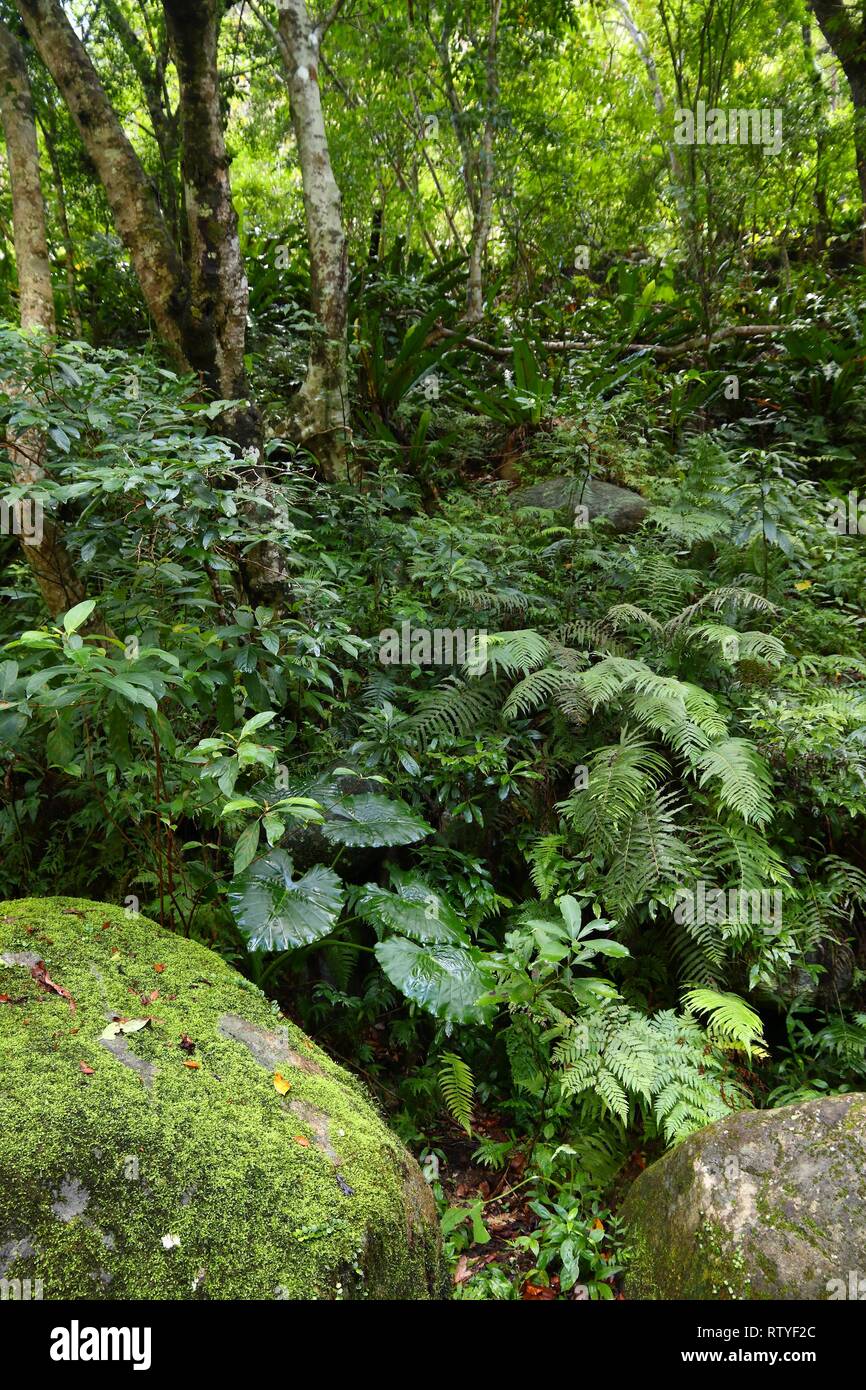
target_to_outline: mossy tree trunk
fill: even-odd
[[[17,6],[36,49],[63,96],[103,186],[119,234],[130,254],[142,292],[159,334],[182,370],[190,367],[183,331],[186,290],[181,262],[160,209],[155,191],[126,135],[87,52],[58,0],[16,0]]]
[[[226,399],[248,399],[250,393],[244,361],[248,299],[248,285],[241,254],[237,216],[234,208],[220,106],[217,54],[220,6],[217,0],[163,0],[180,93],[183,190],[187,224],[189,293],[183,333],[185,350],[192,365],[202,373],[212,390]],[[252,405],[230,412],[229,425],[231,436],[247,446],[260,444],[261,429],[258,413]]]
[[[165,0],[164,9],[171,38],[180,92],[182,162],[189,240],[188,267],[173,238],[153,186],[127,136],[85,48],[58,0],[15,0],[36,49],[63,96],[103,186],[119,234],[127,248],[156,329],[180,369],[197,371],[208,390],[224,398],[247,397],[248,389],[243,366],[248,286],[242,265],[220,114],[217,51],[220,6],[217,0]],[[232,412],[220,421],[220,428],[244,446],[261,443],[258,413],[252,408]]]
[[[0,114],[5,134],[13,203],[13,233],[19,285],[20,320],[22,329],[40,331],[53,336],[56,328],[37,137],[31,92],[22,46],[6,24],[0,20]],[[49,613],[53,618],[84,599],[85,591],[56,521],[43,515],[40,538],[21,536],[22,548]],[[29,486],[43,478],[44,436],[33,428],[6,440],[16,485]],[[24,387],[13,382],[11,389],[21,393]]]

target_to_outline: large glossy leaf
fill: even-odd
[[[233,881],[228,896],[233,915],[251,950],[289,950],[314,943],[326,936],[333,930],[342,906],[344,894],[341,881],[333,871],[321,865],[315,865],[301,879],[294,879],[292,858],[283,850],[274,850],[256,861]]]
[[[391,875],[396,891],[392,892],[373,884],[367,884],[356,901],[356,912],[374,927],[387,927],[421,942],[449,942],[456,945],[469,943],[459,917],[446,900],[418,875],[394,870]]]
[[[392,937],[374,947],[377,959],[388,978],[406,997],[437,1017],[457,1022],[479,1021],[485,1017],[477,1002],[485,991],[485,981],[479,968],[476,952],[449,944],[419,945],[402,937]]]
[[[403,845],[416,842],[431,832],[431,828],[402,801],[375,794],[365,793],[341,798],[329,808],[330,818],[323,828],[324,835],[331,842],[350,846],[376,848]]]

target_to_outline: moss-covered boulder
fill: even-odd
[[[275,1012],[263,995],[212,951],[122,910],[87,900],[57,898],[0,903],[0,1278],[41,1280],[44,1298],[208,1299],[367,1298],[428,1299],[443,1292],[440,1241],[434,1203],[416,1163],[382,1121],[361,1085]]]
[[[649,503],[639,494],[631,490],[597,480],[578,477],[555,477],[513,491],[509,498],[510,505],[516,508],[527,507],[542,508],[573,513],[578,505],[585,507],[588,520],[604,517],[617,532],[631,531],[638,527],[649,509]]]
[[[866,1094],[825,1098],[769,1111],[740,1112],[694,1135],[642,1173],[630,1190],[619,1214],[629,1223],[636,1254],[626,1279],[625,1294],[632,1299],[718,1300],[723,1299],[841,1299],[866,1294]]]

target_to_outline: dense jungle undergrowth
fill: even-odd
[[[43,533],[31,551],[11,524],[0,538],[0,896],[66,895],[110,902],[213,947],[368,1086],[420,1162],[441,1209],[456,1298],[618,1298],[631,1249],[615,1208],[627,1182],[666,1148],[731,1111],[866,1089],[866,481],[866,296],[848,108],[824,109],[832,50],[804,72],[800,14],[791,29],[752,6],[730,57],[713,6],[680,6],[684,58],[665,54],[665,6],[642,6],[665,83],[699,98],[699,35],[723,55],[713,99],[752,106],[748,56],[763,55],[768,100],[787,90],[789,143],[776,158],[743,146],[711,171],[709,149],[671,170],[639,47],[605,29],[607,6],[555,7],[537,21],[479,4],[478,26],[503,12],[497,87],[467,12],[430,8],[426,44],[402,15],[350,6],[331,32],[325,101],[345,88],[373,93],[332,119],[333,160],[351,210],[345,278],[345,378],[322,389],[332,413],[304,433],[287,404],[303,380],[331,369],[321,349],[325,273],[296,180],[269,188],[270,145],[289,136],[267,31],[226,5],[219,58],[248,292],[242,353],[228,372],[226,343],[196,349],[143,278],[133,231],[114,232],[119,203],[31,46],[53,68],[35,13],[63,7],[19,4],[46,168],[64,171],[70,208],[49,209],[51,322],[25,315],[21,217],[0,262],[4,518],[36,501]],[[525,87],[528,61],[561,89],[563,122],[588,132],[606,43],[635,85],[593,153],[573,153],[566,216],[545,113]],[[226,249],[207,218],[181,233],[179,127],[156,120],[164,94],[145,82],[155,129],[137,153],[188,263]],[[394,164],[399,98],[377,81],[394,61],[410,112],[441,108],[441,148],[413,144],[414,178]],[[110,98],[141,115],[140,78],[122,28],[92,14],[91,50],[123,60]],[[163,7],[175,57],[184,45],[171,5],[147,4],[159,51]],[[624,521],[598,483],[637,493],[644,503]],[[264,70],[244,85],[231,65],[246,43]],[[487,207],[498,235],[481,246],[477,305],[472,256]],[[468,35],[449,89],[449,24]],[[496,136],[491,186],[485,182],[484,111]],[[548,507],[519,490],[556,478]],[[378,27],[381,54],[362,44],[363,21]],[[380,195],[389,178],[394,203],[383,231]]]

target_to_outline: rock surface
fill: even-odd
[[[695,1300],[748,1299],[820,1300],[849,1298],[853,1286],[866,1294],[866,1094],[827,1097],[774,1110],[741,1112],[698,1132],[644,1171],[632,1186],[619,1213],[630,1225],[636,1256],[625,1280],[626,1298]]]
[[[558,477],[520,488],[510,494],[509,503],[515,507],[535,507],[569,511],[572,515],[579,504],[586,507],[589,521],[604,516],[618,532],[636,529],[648,511],[651,504],[634,491],[596,480],[570,477]]]
[[[42,1281],[44,1298],[151,1299],[436,1298],[444,1291],[436,1206],[415,1162],[383,1122],[361,1085],[293,1026],[281,1021],[262,994],[212,951],[117,908],[85,900],[57,898],[0,903],[0,1278]],[[117,1018],[137,1024],[120,1032]]]

